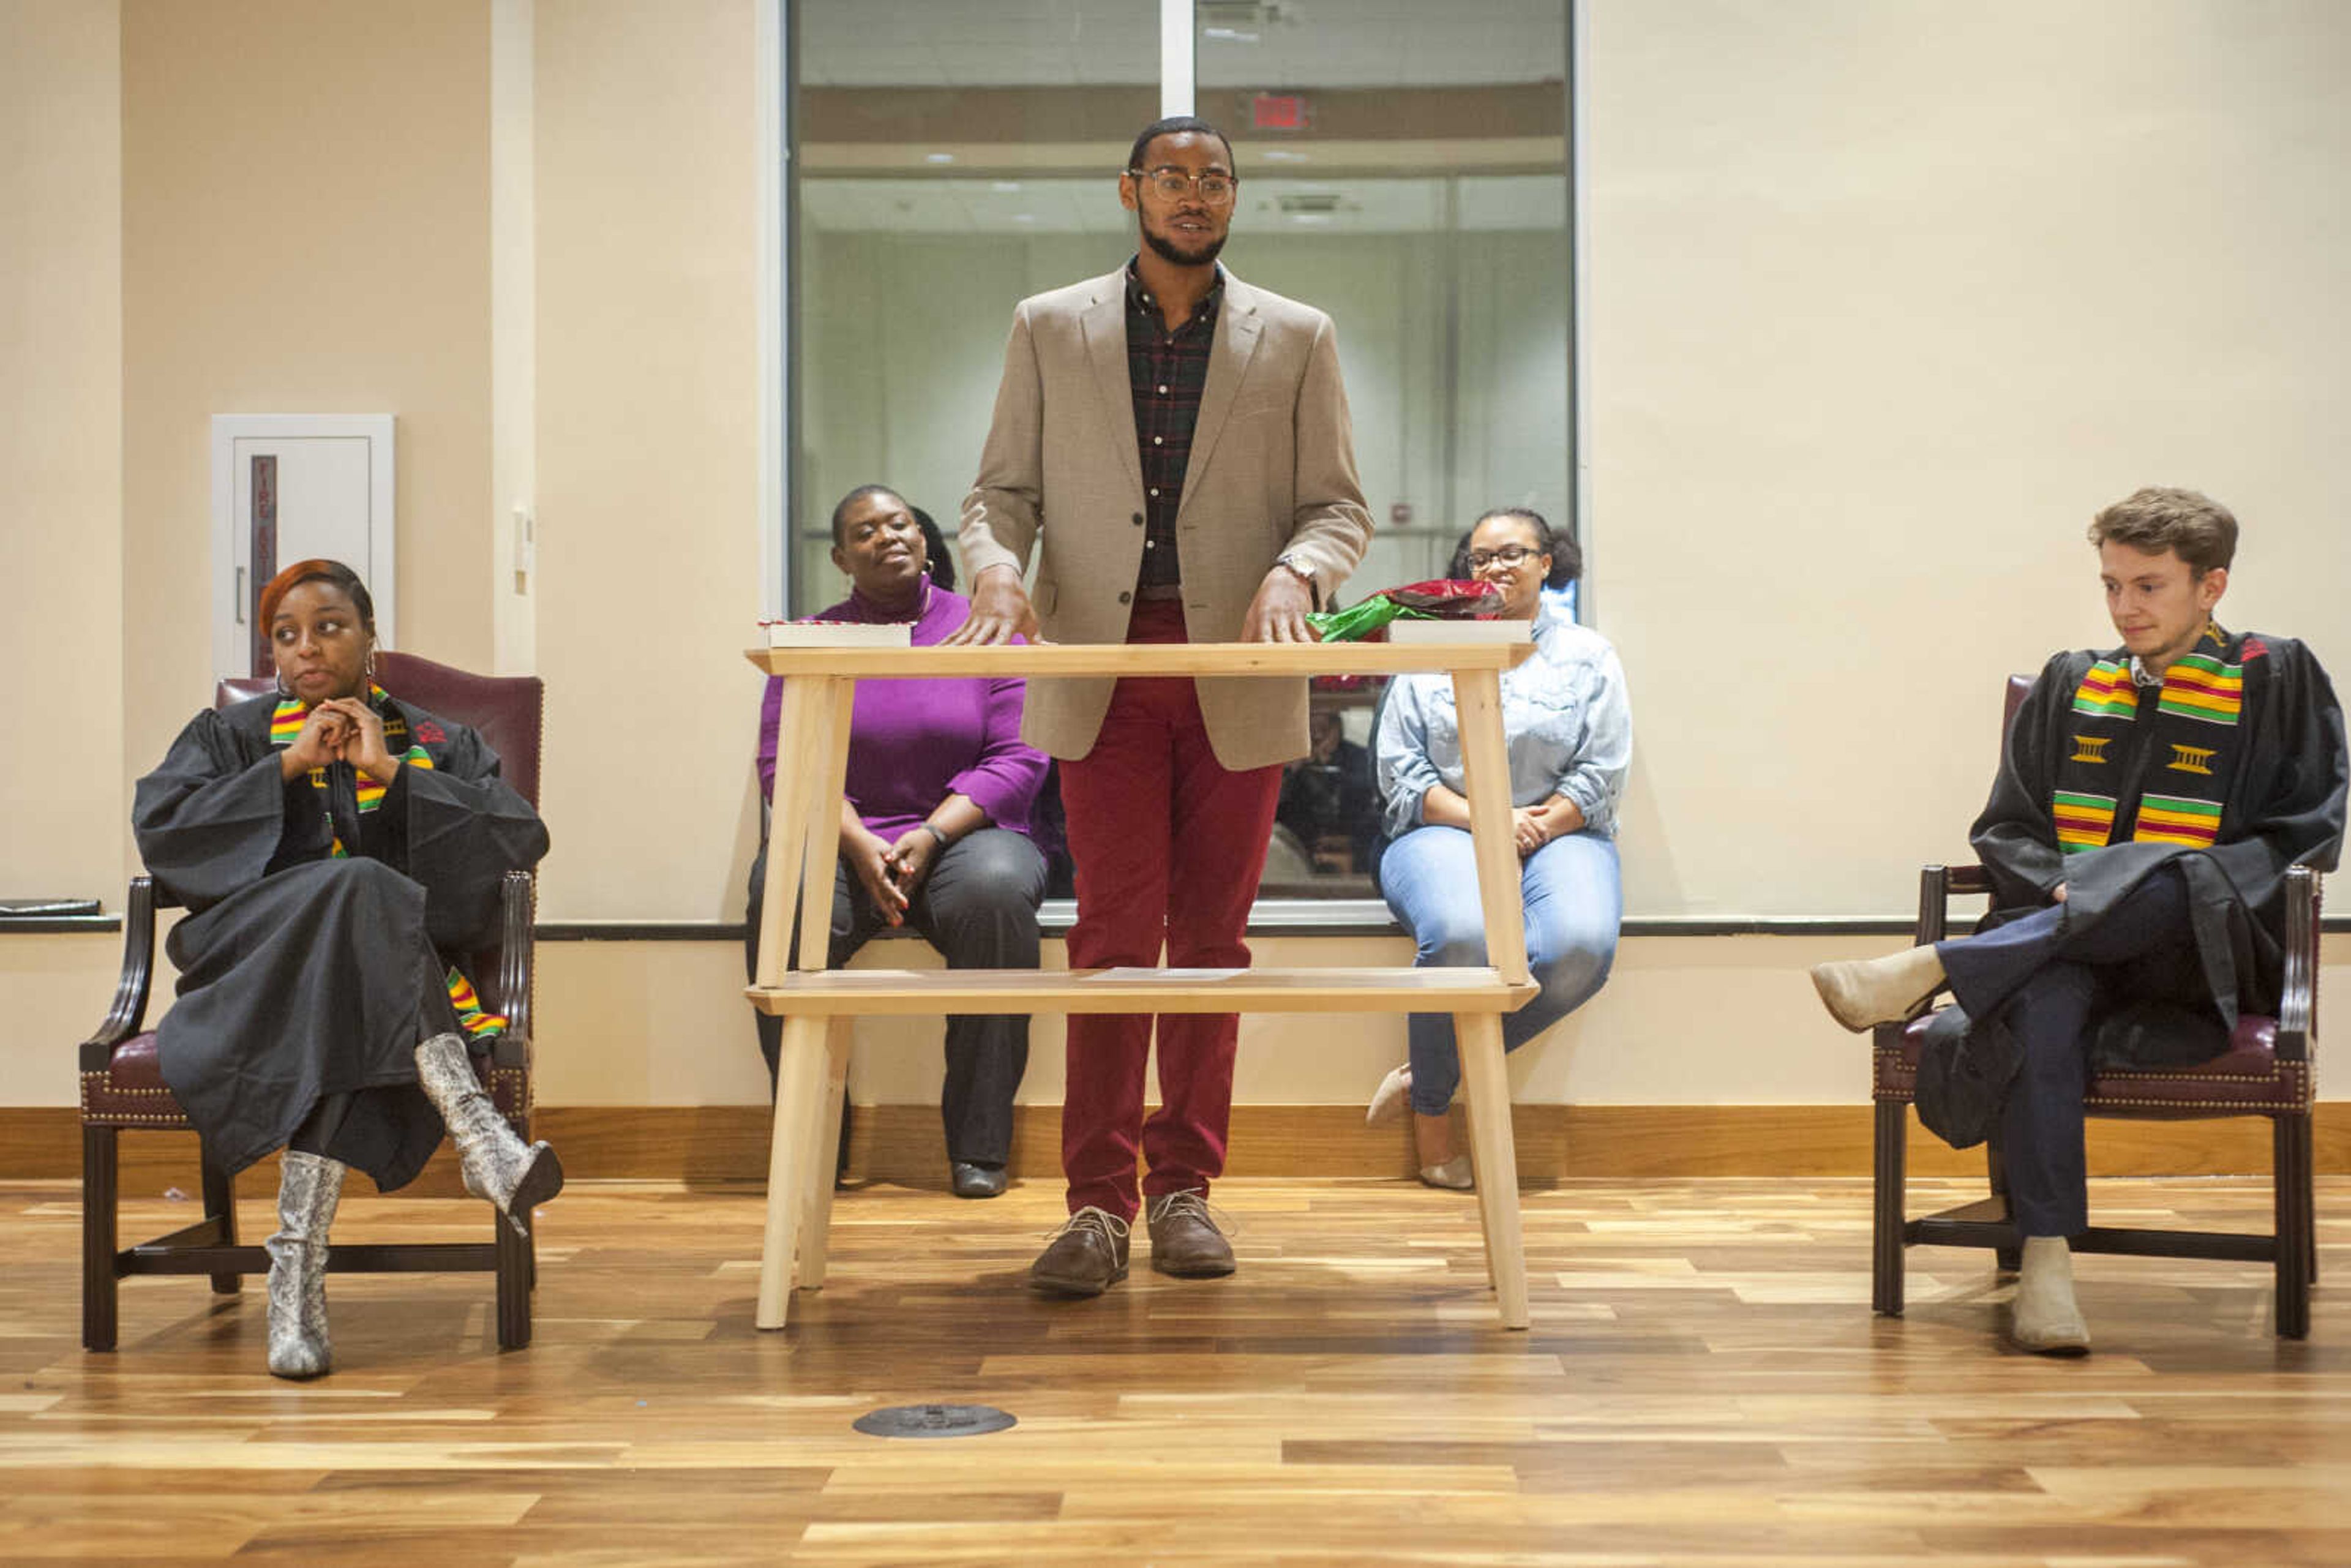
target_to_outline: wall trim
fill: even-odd
[[[1630,917],[1622,922],[1621,936],[1626,938],[1704,938],[1730,936],[1821,937],[1842,936],[1909,937],[1916,929],[1915,916],[1856,916]],[[744,942],[747,927],[739,921],[556,921],[537,925],[539,941]],[[1376,915],[1353,908],[1319,911],[1313,901],[1296,900],[1277,910],[1262,909],[1253,913],[1247,934],[1255,937],[1402,936],[1402,929],[1382,905]],[[1049,900],[1040,914],[1040,927],[1048,937],[1065,936],[1075,919],[1071,900]],[[2336,915],[2322,919],[2323,935],[2351,933],[2351,915]],[[915,939],[911,932],[883,933],[877,939]],[[1353,905],[1365,901],[1332,901]]]
[[[1537,1186],[1563,1179],[1866,1176],[1871,1169],[1872,1106],[1861,1105],[1517,1105],[1513,1118],[1522,1182]],[[769,1113],[763,1105],[631,1107],[541,1106],[535,1133],[554,1142],[574,1178],[677,1181],[692,1186],[761,1183],[767,1169]],[[1414,1166],[1405,1128],[1365,1129],[1361,1105],[1235,1105],[1228,1176],[1408,1178]],[[2262,1118],[2166,1123],[2094,1119],[2088,1130],[2093,1176],[2264,1176],[2270,1169],[2270,1130]],[[852,1179],[944,1186],[946,1167],[935,1106],[897,1104],[854,1107]],[[78,1112],[72,1106],[0,1108],[0,1179],[72,1179],[79,1174]],[[195,1189],[194,1145],[190,1134],[151,1134],[122,1137],[123,1193],[135,1197]],[[1013,1172],[1025,1180],[1059,1181],[1059,1105],[1016,1106]],[[2314,1132],[2318,1175],[2351,1175],[2351,1101],[2319,1104]],[[1918,1126],[1913,1115],[1908,1169],[1919,1176],[1982,1176],[1982,1151],[1952,1151]],[[445,1145],[413,1191],[421,1196],[456,1196],[463,1188]]]

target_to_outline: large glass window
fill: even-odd
[[[1347,596],[1443,574],[1461,530],[1490,506],[1529,506],[1571,525],[1567,0],[1458,0],[1439,9],[1396,0],[1196,0],[1195,110],[1232,136],[1243,184],[1225,261],[1238,277],[1323,308],[1335,319],[1375,540]],[[1133,219],[1118,204],[1114,177],[1135,131],[1160,114],[1159,0],[1028,0],[985,7],[950,0],[794,0],[794,438],[789,601],[795,614],[823,608],[846,591],[828,558],[830,507],[854,485],[884,482],[932,514],[950,538],[989,419],[1011,308],[1021,297],[1111,269],[1134,250]],[[1315,694],[1316,753],[1291,770],[1263,894],[1365,897],[1378,840],[1368,756],[1376,685]]]
[[[987,428],[1013,306],[1027,295],[1109,270],[1132,246],[1114,183],[1135,131],[1159,115],[1157,0],[1036,0],[978,5],[955,0],[795,0],[797,234],[793,334],[798,407],[789,605],[803,615],[841,598],[846,583],[828,559],[831,507],[857,484],[887,483],[952,532]]]

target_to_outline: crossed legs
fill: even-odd
[[[2190,924],[2186,883],[2178,867],[2166,865],[2145,877],[2094,921],[2083,921],[2064,903],[2052,904],[1977,936],[1911,949],[1886,959],[1822,966],[1813,975],[1825,1003],[1841,1022],[1856,1029],[1901,1019],[1946,981],[1971,1020],[1998,1020],[2014,1040],[2020,1064],[2001,1107],[1998,1136],[2013,1221],[2023,1241],[2022,1264],[2011,1320],[2011,1336],[2026,1350],[2066,1354],[2088,1349],[2088,1333],[2074,1300],[2067,1239],[2087,1228],[2084,1106],[2094,1022],[2103,1008],[2122,998],[2153,998],[2199,1004],[2208,994]]]

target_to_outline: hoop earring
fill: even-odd
[[[293,695],[286,685],[282,671],[277,671],[274,676],[276,694],[282,699],[290,698]]]
[[[363,680],[372,684],[376,673],[375,652],[371,645],[366,655],[363,669]]]

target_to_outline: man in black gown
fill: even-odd
[[[2082,1100],[2090,1060],[2144,1065],[2206,1061],[2222,1052],[2240,1012],[2273,1013],[2283,983],[2283,874],[2295,863],[2332,869],[2344,834],[2346,769],[2344,718],[2319,661],[2293,639],[2225,632],[2211,617],[2227,586],[2239,528],[2228,508],[2192,490],[2146,488],[2100,513],[2089,528],[2120,648],[2057,653],[2044,667],[2013,720],[2001,768],[1970,840],[1993,881],[1993,909],[1977,934],[1874,961],[1823,965],[1813,975],[1829,1010],[1852,1030],[1902,1018],[1945,983],[1959,1003],[1930,1034],[1919,1065],[1917,1106],[1925,1124],[1960,1147],[1982,1140],[1997,1117],[2015,1222],[2024,1242],[2011,1335],[2027,1351],[2079,1354],[2090,1343],[2073,1290],[2067,1238],[2087,1228]]]

